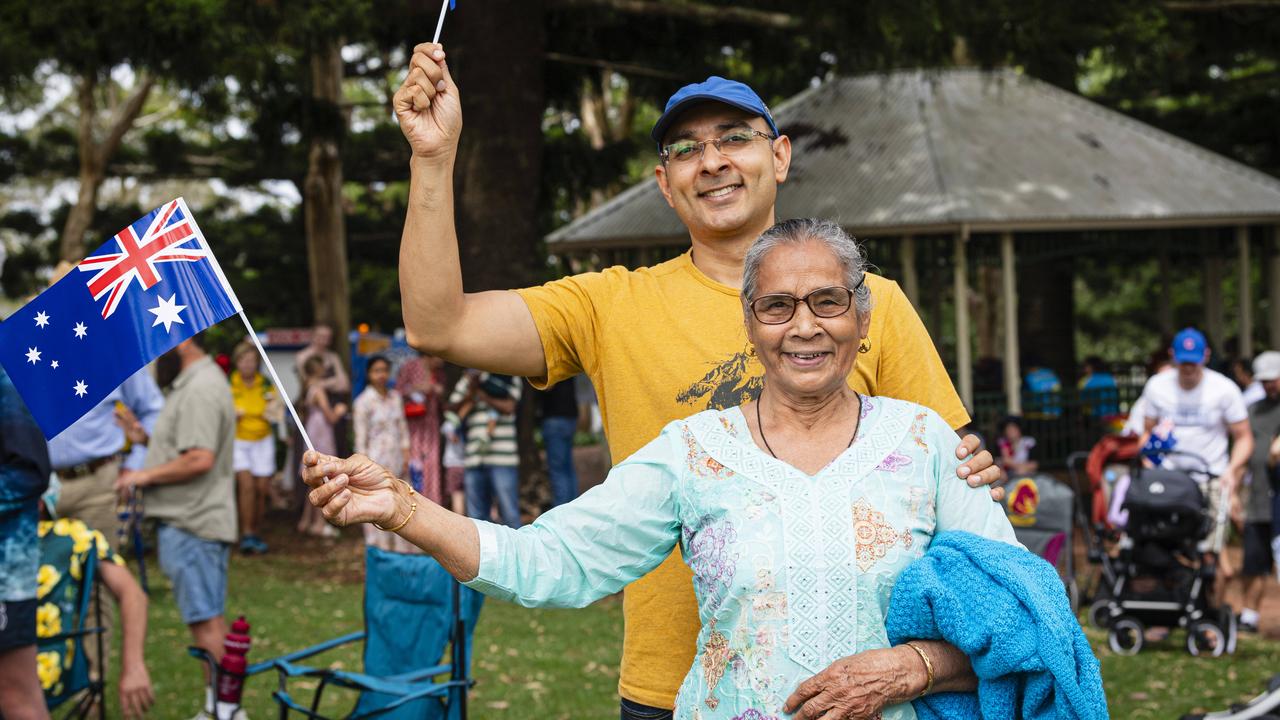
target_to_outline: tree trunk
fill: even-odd
[[[78,188],[77,199],[66,220],[60,239],[60,259],[75,263],[86,256],[85,235],[92,224],[99,190],[105,178],[106,165],[118,149],[124,135],[135,123],[154,84],[151,74],[143,74],[138,86],[122,106],[101,143],[95,140],[95,127],[97,119],[97,108],[95,93],[98,85],[96,75],[90,73],[81,77],[77,93],[79,110],[77,143],[79,157]]]
[[[341,111],[343,68],[340,52],[341,42],[338,38],[317,39],[310,63],[312,81],[308,170],[303,184],[304,210],[311,298],[315,323],[329,325],[334,331],[334,349],[347,365],[350,358],[348,336],[350,318],[347,251],[344,205],[342,193],[343,175],[341,148],[345,125]]]
[[[522,287],[540,280],[542,263],[537,208],[542,179],[541,165],[543,148],[542,119],[545,106],[543,67],[545,44],[545,3],[541,0],[493,0],[482,6],[466,5],[448,19],[444,36],[451,71],[461,91],[465,124],[455,172],[456,218],[464,286],[469,292]],[[532,413],[523,412],[518,425],[522,483],[527,487],[541,464],[533,438]]]

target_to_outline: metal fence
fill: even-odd
[[[1024,394],[1021,423],[1024,434],[1036,439],[1035,456],[1042,468],[1060,468],[1065,466],[1067,456],[1073,452],[1091,448],[1102,436],[1119,430],[1133,403],[1141,394],[1142,384],[1126,382],[1121,378],[1116,388],[1078,390],[1073,388],[1051,393]],[[982,434],[994,455],[999,424],[1007,415],[1006,395],[1000,391],[974,394],[973,426]]]

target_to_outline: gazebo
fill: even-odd
[[[1160,259],[1164,269],[1171,254],[1202,259],[1205,273],[1205,326],[1215,347],[1224,343],[1222,281],[1226,262],[1233,262],[1239,274],[1239,353],[1252,355],[1254,293],[1252,257],[1265,256],[1269,336],[1272,346],[1280,347],[1280,181],[1069,92],[1010,70],[947,69],[906,71],[833,79],[806,90],[776,107],[775,119],[794,144],[793,166],[778,199],[778,217],[834,217],[855,236],[869,240],[872,259],[899,281],[939,338],[945,322],[954,337],[952,368],[962,399],[974,407],[972,281],[975,263],[986,262],[999,279],[989,283],[991,328],[979,328],[979,341],[995,347],[1002,360],[1004,404],[1008,412],[1021,413],[1019,336],[1036,335],[1036,345],[1072,353],[1074,341],[1049,327],[1071,311],[1071,258],[1092,252]],[[549,251],[572,258],[591,254],[607,263],[642,264],[687,248],[687,233],[650,179],[635,186],[546,237]],[[1153,318],[1167,331],[1172,330],[1167,276],[1153,303]],[[948,290],[954,299],[949,317],[927,307]]]

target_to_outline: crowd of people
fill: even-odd
[[[124,717],[141,717],[154,699],[143,651],[147,620],[147,598],[121,558],[134,522],[145,518],[154,530],[154,551],[194,644],[219,659],[227,631],[225,599],[233,547],[246,557],[270,552],[263,535],[273,498],[286,506],[298,475],[300,451],[277,452],[287,434],[285,400],[262,371],[260,353],[247,338],[227,354],[210,354],[203,333],[185,341],[130,378],[98,406],[52,440],[46,441],[8,380],[0,370],[0,512],[6,572],[0,594],[0,703],[6,720],[46,717],[44,695],[58,696],[75,649],[36,651],[41,641],[64,632],[76,612],[74,600],[87,554],[95,554],[107,606],[119,610],[102,614],[100,625],[123,636],[118,700]],[[488,519],[494,503],[503,522],[519,528],[515,414],[522,383],[511,376],[465,371],[449,394],[442,360],[418,353],[394,366],[386,355],[367,359],[364,390],[350,403],[351,382],[326,326],[318,326],[294,360],[300,388],[294,401],[312,443],[321,452],[358,451],[411,480],[416,490],[436,502]],[[578,408],[543,402],[553,408],[543,421],[556,501],[565,502],[578,494],[570,454]],[[331,538],[339,533],[310,502],[294,502],[298,534]],[[422,552],[396,535],[365,526],[364,539],[370,545],[397,552]],[[86,643],[83,650],[95,675],[104,674],[106,658],[98,656],[96,643]],[[212,715],[214,698],[206,693],[202,713]],[[555,422],[570,417],[567,429]]]

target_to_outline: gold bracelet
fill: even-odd
[[[373,525],[381,531],[395,533],[406,525],[415,513],[417,508],[417,502],[412,498],[416,493],[414,489],[402,480],[398,480],[408,488],[410,499],[411,507],[410,511],[402,522],[393,528],[385,528],[375,522]]]
[[[930,658],[922,648],[918,646],[915,642],[911,641],[904,644],[916,652],[920,657],[925,666],[927,674],[927,684],[918,697],[923,697],[929,693],[933,687],[935,679],[934,668]]]

